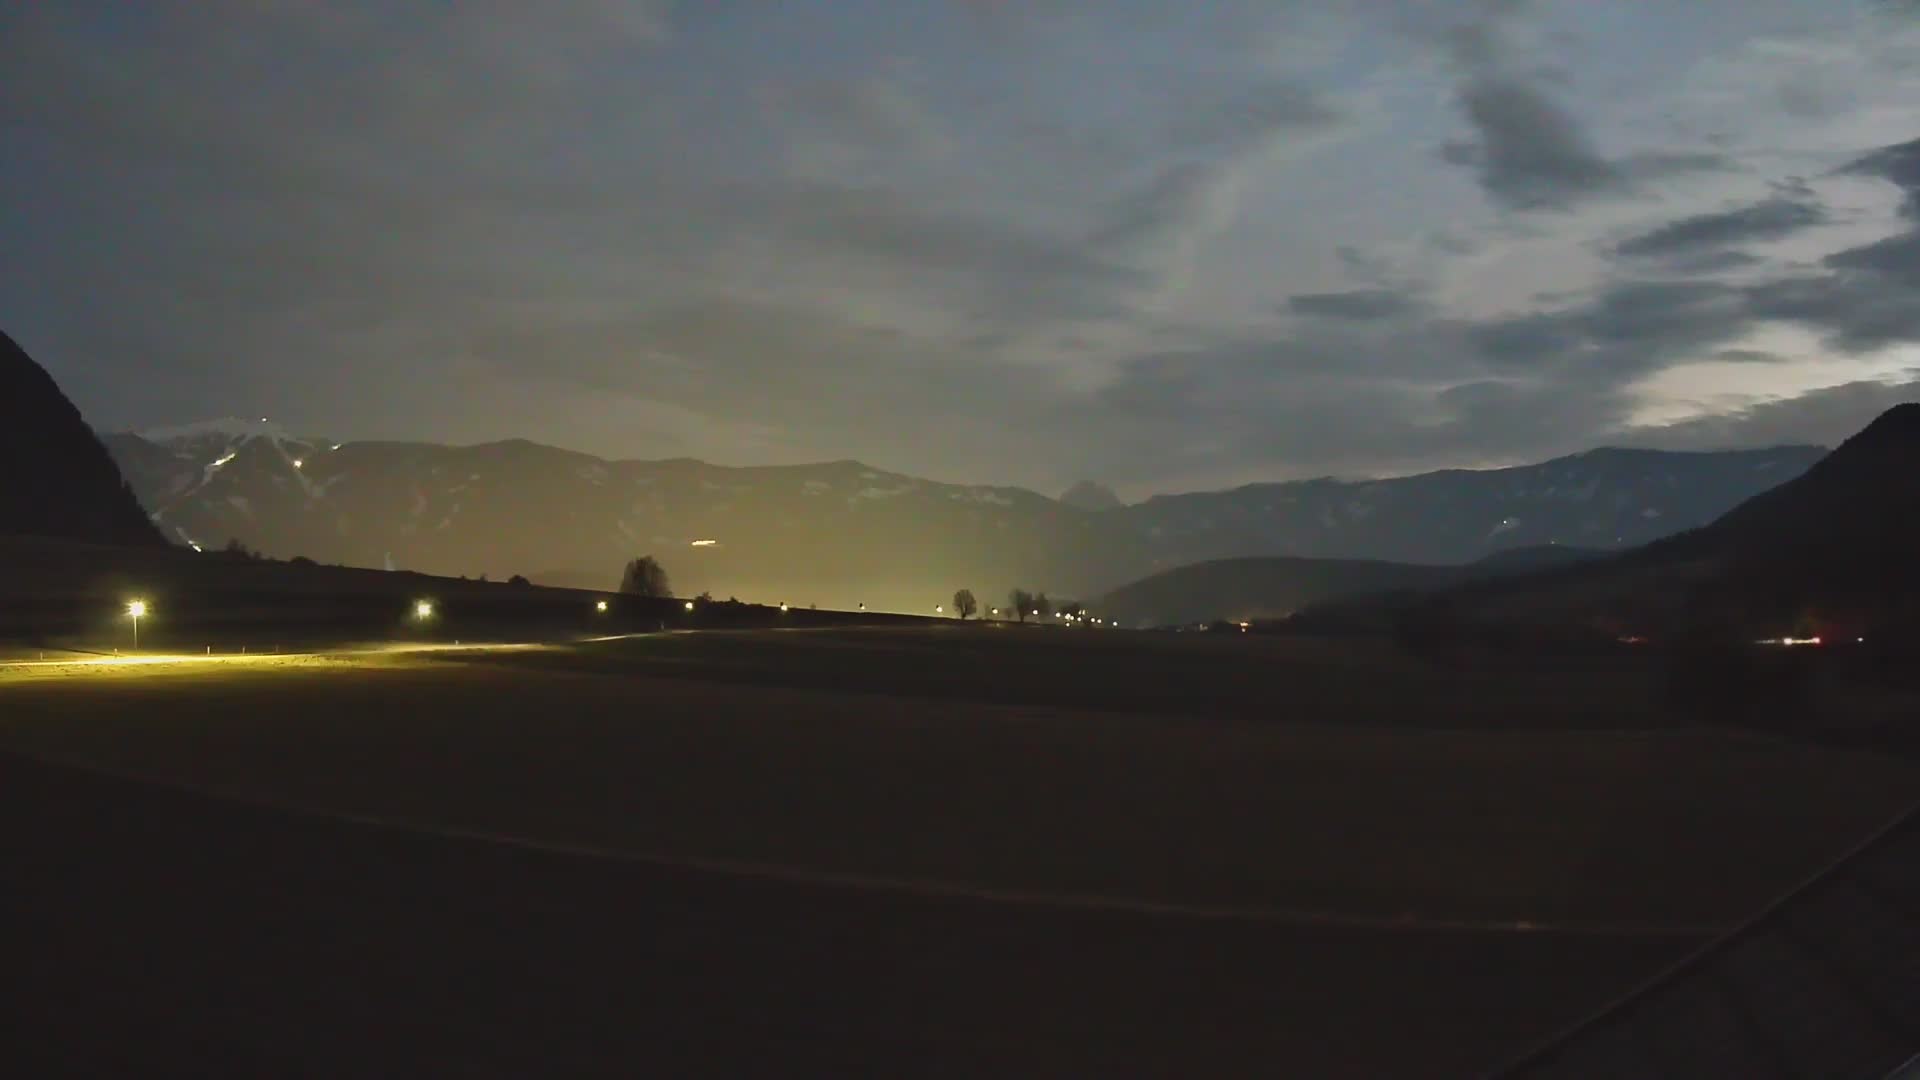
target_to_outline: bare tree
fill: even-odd
[[[1009,592],[1009,602],[1018,621],[1024,622],[1033,608],[1035,599],[1032,593],[1025,590],[1016,588]]]
[[[1052,614],[1052,606],[1046,594],[1042,592],[1035,595],[1032,599],[1032,609],[1035,615],[1042,618]]]
[[[672,588],[668,577],[662,566],[649,554],[633,560],[626,565],[620,588],[621,594],[651,598],[664,598],[672,596]]]
[[[961,588],[953,596],[953,608],[963,622],[974,615],[978,610],[978,603],[970,589]]]

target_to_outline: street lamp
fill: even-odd
[[[148,610],[146,603],[142,600],[134,600],[127,605],[127,614],[132,621],[133,635],[133,647],[136,652],[139,648],[139,620],[147,614]]]
[[[691,612],[695,610],[695,602],[691,600],[685,602],[684,606],[686,611]]]
[[[429,600],[418,600],[414,607],[414,616],[421,621],[429,620],[434,614],[434,604]]]
[[[609,606],[607,601],[603,599],[596,602],[596,611],[600,613],[604,613],[608,611]]]

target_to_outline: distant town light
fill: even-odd
[[[779,610],[783,613],[787,613],[789,610],[789,605],[784,602],[779,605]]]
[[[696,539],[691,542],[690,546],[697,547],[704,547],[717,545],[718,541],[714,539]]]
[[[997,616],[1000,614],[1000,609],[996,607],[990,609],[990,614]]]

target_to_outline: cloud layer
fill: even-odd
[[[11,256],[0,269],[0,323],[49,364],[98,423],[126,427],[248,411],[339,436],[473,440],[520,435],[617,456],[693,455],[738,462],[854,457],[939,476],[1055,487],[1092,476],[1131,494],[1257,479],[1511,462],[1613,441],[1711,445],[1832,438],[1866,406],[1908,396],[1920,332],[1920,29],[1902,8],[1724,0],[1598,19],[1591,4],[1488,0],[1328,5],[1210,0],[1175,15],[1148,0],[802,4],[589,0],[532,9],[501,3],[210,4],[163,11],[81,0],[0,14],[0,213]]]

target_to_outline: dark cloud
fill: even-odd
[[[1833,446],[1862,429],[1885,410],[1901,404],[1920,400],[1920,382],[1910,377],[1892,382],[1858,381],[1778,400],[1758,402],[1730,411],[1661,426],[1637,428],[1621,439],[1624,443],[1675,449],[1702,449],[1732,446],[1766,446],[1804,444]]]
[[[1419,298],[1402,292],[1385,289],[1370,289],[1344,292],[1294,295],[1286,301],[1288,309],[1297,314],[1333,319],[1365,321],[1398,318],[1418,313],[1426,308]]]
[[[1442,150],[1445,161],[1474,169],[1485,192],[1500,205],[1517,210],[1564,209],[1583,199],[1620,190],[1626,182],[1620,171],[1596,151],[1575,119],[1534,87],[1514,79],[1479,75],[1466,81],[1459,91],[1459,104],[1478,135],[1476,140],[1450,143]]]
[[[1729,170],[1733,163],[1722,154],[1707,152],[1644,151],[1611,161],[1595,147],[1576,118],[1529,81],[1505,75],[1476,74],[1464,80],[1458,92],[1458,104],[1476,132],[1473,139],[1448,141],[1439,150],[1443,161],[1474,170],[1481,187],[1495,203],[1507,209],[1524,211],[1567,210],[1586,200],[1634,194],[1637,184],[1692,172]]]
[[[1754,321],[1739,290],[1715,283],[1680,281],[1625,281],[1604,288],[1582,305],[1482,322],[1469,330],[1469,337],[1489,363],[1500,369],[1558,370],[1571,377],[1618,379],[1649,371],[1740,335]]]
[[[1883,148],[1861,158],[1839,170],[1843,175],[1871,176],[1886,180],[1901,188],[1907,195],[1903,208],[1904,214],[1911,218],[1920,218],[1920,138],[1908,142]]]
[[[1821,261],[1829,273],[1782,278],[1755,285],[1746,294],[1749,307],[1757,317],[1804,324],[1824,332],[1832,347],[1858,352],[1902,342],[1920,341],[1920,306],[1913,302],[1914,288],[1920,284],[1920,139],[1876,150],[1839,170],[1841,174],[1878,177],[1903,189],[1907,196],[1901,212],[1910,221],[1901,231],[1880,240],[1830,254]]]
[[[1914,304],[1912,287],[1885,276],[1861,271],[1789,278],[1756,285],[1746,292],[1749,308],[1757,318],[1800,323],[1826,333],[1829,345],[1855,353],[1907,341],[1920,341],[1920,305]]]
[[[1920,229],[1914,229],[1865,245],[1832,254],[1823,259],[1824,265],[1843,271],[1858,271],[1876,278],[1912,287],[1920,282]]]
[[[1804,229],[1824,224],[1830,219],[1823,208],[1816,204],[1780,198],[1774,198],[1733,210],[1695,215],[1668,223],[1617,244],[1614,249],[1617,254],[1632,257],[1662,257],[1697,254],[1704,249],[1723,248],[1745,243],[1778,239]]]

